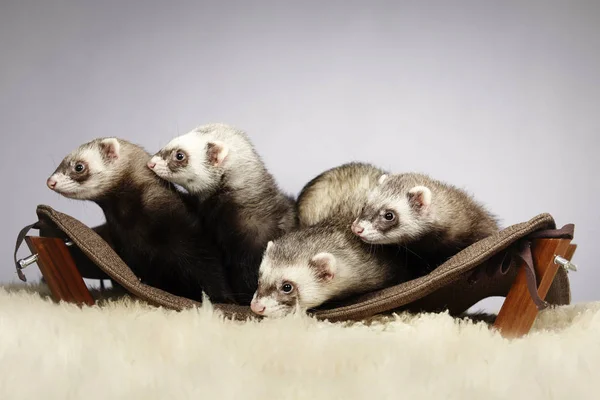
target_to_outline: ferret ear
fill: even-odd
[[[269,241],[267,244],[266,251],[269,251],[270,247],[271,249],[273,245],[273,241]]]
[[[322,252],[317,254],[310,260],[309,265],[316,271],[318,278],[319,278],[325,281],[330,281],[335,276],[336,270],[336,260],[334,255],[326,252]]]
[[[383,183],[388,177],[388,175],[386,174],[384,174],[379,177],[378,182],[379,185],[383,184]]]
[[[432,199],[432,194],[429,188],[422,186],[416,186],[411,189],[408,193],[408,198],[410,205],[418,211],[423,212],[427,210],[431,203]]]
[[[105,138],[100,143],[100,147],[102,154],[106,159],[111,160],[115,160],[119,158],[120,150],[120,144],[116,138]]]
[[[228,146],[224,142],[218,141],[210,141],[207,146],[207,158],[209,163],[214,166],[220,166],[227,156],[229,151]]]

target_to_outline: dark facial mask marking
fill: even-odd
[[[385,233],[399,226],[399,214],[395,211],[386,207],[385,209],[378,210],[376,217],[373,219],[372,223],[374,228],[383,233]],[[388,212],[393,213],[393,218],[391,221],[386,219],[385,217]]]
[[[82,183],[88,180],[90,176],[89,166],[87,162],[83,161],[78,161],[74,163],[73,162],[73,166],[69,171],[68,176],[74,181],[81,184]],[[83,165],[84,168],[82,172],[79,172],[75,171],[75,167],[79,164]]]
[[[169,155],[163,156],[162,155],[163,159],[168,160],[167,163],[168,168],[174,173],[179,171],[187,167],[189,162],[189,154],[183,150],[179,149],[176,149],[169,152]],[[183,160],[179,160],[175,157],[177,153],[181,153],[185,156]]]
[[[298,299],[298,293],[297,286],[294,282],[288,281],[293,285],[294,289],[288,294],[282,292],[279,286],[275,285],[269,285],[267,288],[263,285],[259,285],[257,292],[257,297],[260,298],[272,297],[281,305],[289,307],[294,307]]]

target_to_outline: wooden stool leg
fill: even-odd
[[[577,248],[577,245],[575,244],[570,244],[568,247],[566,252],[565,253],[564,258],[570,261],[571,261],[574,254]]]
[[[537,308],[530,295],[527,285],[525,266],[521,265],[515,280],[496,319],[494,326],[499,330],[504,337],[518,337],[528,333],[534,322],[538,312]],[[532,253],[538,284],[538,293],[541,299],[545,298],[559,267],[554,261],[556,254],[565,257],[571,249],[571,257],[575,249],[575,245],[570,246],[570,239],[537,239],[532,242]]]
[[[62,301],[73,302],[82,305],[82,304],[93,305],[94,301],[81,275],[77,269],[67,247],[62,239],[49,237],[28,237],[24,238],[32,254],[37,254],[37,263],[42,274],[50,290],[55,301]]]

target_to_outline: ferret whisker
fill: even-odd
[[[407,252],[409,252],[416,256],[422,260],[424,260],[424,258],[420,256],[420,255],[413,251],[405,244],[403,244],[403,246]]]

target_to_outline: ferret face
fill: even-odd
[[[258,288],[253,297],[251,304],[252,312],[262,316],[276,318],[282,317],[296,311],[304,311],[319,306],[329,299],[329,291],[327,287],[332,284],[335,274],[335,258],[332,254],[323,252],[316,254],[311,258],[282,261],[286,258],[280,257],[273,242],[269,242],[268,246],[259,269],[259,277]]]
[[[202,193],[215,187],[219,182],[223,163],[228,155],[228,148],[222,141],[208,140],[199,133],[193,131],[174,139],[152,157],[147,166],[161,178],[180,185],[192,193]]]
[[[388,185],[386,181],[387,176],[383,175],[380,179],[380,185],[370,193],[360,215],[352,224],[351,228],[354,234],[358,236],[365,242],[375,244],[400,244],[416,239],[424,233],[430,217],[431,191],[425,186],[416,186],[407,190],[398,190]]]
[[[65,157],[55,171],[47,180],[47,186],[52,190],[68,198],[87,200],[93,200],[110,189],[113,184],[113,180],[120,157],[120,144],[117,138],[108,138],[97,140],[84,144]]]

